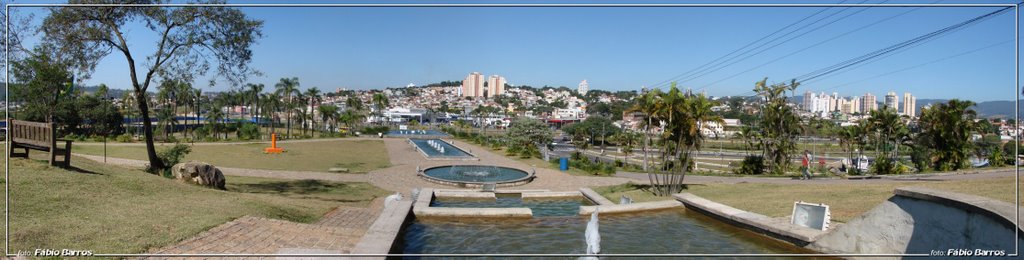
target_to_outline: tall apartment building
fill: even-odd
[[[830,111],[835,111],[840,110],[840,102],[841,98],[839,97],[837,92],[833,92],[830,101],[831,99],[830,106]]]
[[[862,114],[866,114],[872,111],[877,109],[877,100],[875,96],[873,94],[869,93],[865,93],[865,94],[861,99],[861,104],[860,108]]]
[[[913,117],[916,116],[916,97],[915,97],[908,92],[905,92],[903,95],[904,102],[903,103],[902,114]]]
[[[843,100],[841,105],[840,112],[844,114],[850,114],[854,113],[855,109],[854,108],[855,103],[854,100],[841,99]]]
[[[488,84],[487,82],[488,87],[487,96],[490,97],[494,97],[505,93],[505,84],[507,83],[505,78],[498,75],[491,75],[488,79]]]
[[[484,82],[484,79],[482,74],[478,72],[472,72],[464,79],[462,83],[461,94],[464,97],[484,97],[484,90],[483,86]]]
[[[803,104],[802,108],[807,111],[813,111],[813,101],[816,97],[814,93],[809,90],[804,93],[802,102]]]
[[[897,111],[899,107],[898,105],[899,105],[898,97],[895,92],[891,91],[886,94],[886,95],[884,99],[884,105],[883,105],[885,109],[890,109],[894,111]]]
[[[862,101],[861,97],[851,97],[851,110],[850,114],[857,113],[862,113],[861,107]]]
[[[578,86],[578,93],[581,95],[586,95],[586,94],[589,90],[589,86],[586,79],[585,81],[585,79],[581,81]]]

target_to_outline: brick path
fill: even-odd
[[[328,213],[318,223],[306,224],[259,217],[245,216],[223,224],[173,245],[150,251],[155,254],[218,253],[271,254],[277,253],[282,249],[293,248],[325,250],[334,253],[349,253],[376,218],[383,206],[383,198],[378,198],[367,208],[340,207]]]

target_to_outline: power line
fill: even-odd
[[[857,11],[813,28],[798,35],[788,39],[746,56],[741,59],[733,61],[730,63],[723,65],[711,70],[705,70],[705,72],[679,82],[680,83],[696,79],[707,75],[748,59],[772,49],[781,45],[789,42],[815,31],[859,13],[860,13],[868,9],[864,8]],[[810,24],[804,26],[787,34],[775,39],[776,40],[815,24],[823,20],[832,16],[837,15],[849,9],[850,8],[845,8],[829,16],[818,20]],[[769,41],[770,42],[765,42],[758,46],[758,48],[773,42]],[[749,53],[749,51],[744,53]]]
[[[917,46],[926,41],[935,37],[957,31],[965,26],[975,24],[981,21],[1011,9],[1013,7],[1007,7],[940,29],[924,35],[883,48],[864,55],[835,64],[794,78],[798,82],[806,82],[850,67],[859,64],[876,59],[880,57],[888,57],[888,54],[898,50],[907,49]],[[754,92],[750,91],[738,96],[750,96],[745,94]]]
[[[797,21],[787,25],[777,30],[747,44],[739,48],[734,50],[727,54],[719,57],[695,68],[683,73],[672,77],[666,80],[651,85],[652,87],[661,86],[671,81],[687,76],[696,71],[721,60],[749,47],[765,39],[781,32],[806,20],[818,15],[830,8],[824,8],[814,13]],[[845,2],[847,0],[843,0],[841,3]]]
[[[989,13],[930,33],[913,39],[909,40],[863,55],[859,57],[842,62],[811,73],[806,74],[795,78],[799,81],[808,81],[822,76],[827,75],[846,68],[875,58],[881,55],[897,50],[902,49],[915,43],[944,34],[952,30],[968,25],[973,24],[985,19],[1001,13],[1011,9],[1007,7]]]
[[[1008,40],[999,42],[982,47],[959,53],[941,58],[910,66],[899,69],[876,75],[841,84],[835,86],[825,91],[830,90],[837,88],[846,86],[882,77],[901,72],[937,63],[962,56],[1009,43],[1014,42],[1014,40]]]
[[[728,76],[703,86],[699,89],[705,89],[710,86],[736,77],[743,74],[776,62],[802,52],[853,33],[860,31],[867,28],[914,11],[921,8],[917,7],[902,13],[897,14],[874,22],[835,36],[787,54],[740,72]],[[934,3],[940,2],[938,0]]]

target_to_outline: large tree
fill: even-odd
[[[539,120],[522,117],[518,117],[510,125],[506,134],[509,144],[509,152],[519,154],[522,158],[539,155],[538,145],[544,145],[551,142],[553,134],[549,127]]]
[[[10,72],[14,79],[11,90],[11,94],[24,104],[20,118],[31,120],[42,120],[48,122],[53,122],[58,105],[72,94],[73,75],[69,72],[67,64],[56,59],[51,51],[47,47],[43,46],[36,49],[34,53],[22,60],[13,63]]]
[[[217,75],[235,84],[240,83],[246,76],[255,72],[248,65],[252,57],[251,47],[261,35],[262,21],[250,19],[241,10],[220,6],[191,6],[177,7],[155,6],[72,6],[54,7],[42,23],[45,40],[59,46],[61,52],[75,61],[76,68],[84,74],[89,74],[103,57],[115,51],[125,58],[128,64],[128,72],[142,118],[148,158],[151,172],[156,173],[166,167],[156,154],[146,92],[156,77],[190,79],[194,76],[202,76],[214,65],[217,69]],[[157,39],[155,51],[148,55],[140,55],[129,47],[146,44],[141,41],[133,41],[126,33],[130,23],[140,24],[155,34]],[[112,4],[116,1],[82,0],[71,0],[70,4]],[[134,4],[155,4],[163,1],[129,1]],[[209,1],[204,4],[222,4],[222,1]],[[142,58],[146,61],[137,65],[136,58]]]

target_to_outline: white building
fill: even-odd
[[[578,86],[578,93],[581,95],[586,95],[586,94],[589,90],[589,86],[586,79],[585,81],[585,79],[581,81]]]
[[[905,92],[903,95],[904,100],[902,109],[901,111],[903,115],[911,116],[912,117],[916,116],[916,97],[912,95],[908,92]]]
[[[886,95],[884,99],[884,106],[886,109],[890,109],[894,111],[895,111],[899,108],[898,103],[898,97],[895,92],[891,91],[886,94]]]

